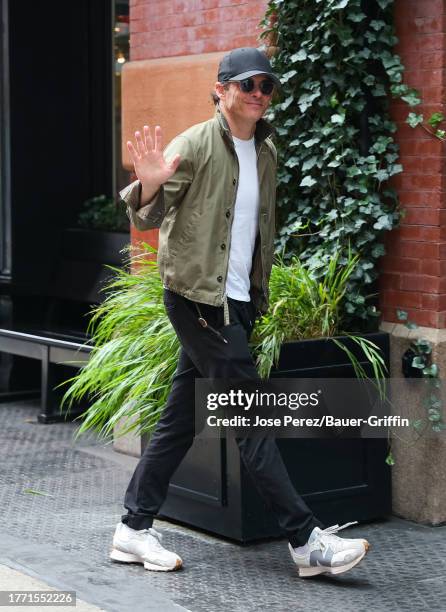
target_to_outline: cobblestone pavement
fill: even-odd
[[[73,423],[43,425],[36,422],[38,407],[35,402],[23,401],[18,403],[0,404],[0,564],[32,576],[56,588],[76,590],[78,598],[109,612],[146,611],[241,612],[305,610],[344,611],[444,611],[446,607],[446,527],[429,528],[396,518],[349,528],[346,537],[364,536],[372,543],[371,551],[360,565],[349,573],[336,577],[325,576],[304,580],[298,578],[284,539],[259,542],[245,546],[170,522],[158,520],[154,524],[164,535],[163,544],[181,554],[185,567],[179,572],[159,573],[145,571],[142,566],[110,563],[108,557],[113,531],[121,516],[123,495],[136,460],[114,452],[111,447],[91,434],[73,442],[77,425]],[[27,488],[43,494],[30,493]]]

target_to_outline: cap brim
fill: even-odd
[[[279,87],[281,86],[281,83],[277,76],[276,76],[272,73],[270,73],[258,70],[251,70],[253,71],[248,71],[237,75],[232,77],[231,78],[230,80],[236,81],[240,81],[250,77],[255,76],[261,74],[263,74],[267,76],[273,80],[275,84]]]

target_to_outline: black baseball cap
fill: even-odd
[[[219,66],[218,75],[218,81],[221,82],[232,80],[240,81],[249,77],[261,74],[265,74],[272,79],[277,86],[281,85],[279,78],[274,74],[269,60],[267,56],[257,48],[248,47],[246,48],[240,48],[233,50],[222,58]]]

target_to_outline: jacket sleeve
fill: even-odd
[[[128,216],[131,222],[138,230],[143,231],[160,227],[165,215],[171,206],[179,206],[187,191],[193,179],[195,162],[192,145],[186,137],[178,136],[172,140],[166,148],[164,154],[167,160],[172,159],[178,152],[182,158],[174,175],[162,186],[154,197],[147,203],[141,206],[141,184],[138,179],[119,192],[120,197],[125,203]]]

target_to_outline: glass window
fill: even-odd
[[[130,173],[124,169],[122,165],[121,144],[121,72],[125,62],[129,60],[129,1],[115,0],[114,36],[113,40],[114,52],[114,109],[115,136],[114,140],[115,156],[115,183],[116,187],[115,191],[118,191],[127,185],[130,181]]]

